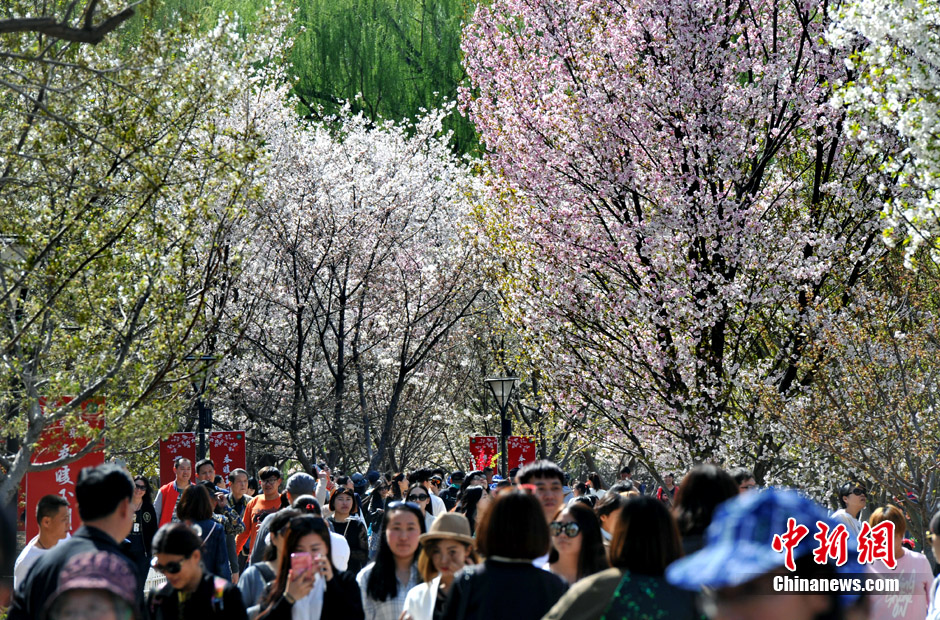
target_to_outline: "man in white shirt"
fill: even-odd
[[[860,532],[861,528],[861,523],[859,519],[860,514],[867,504],[867,492],[863,485],[854,481],[850,481],[842,485],[839,489],[839,500],[842,508],[833,513],[831,517],[845,524],[851,536],[856,538]]]
[[[41,532],[31,540],[16,559],[14,567],[14,590],[24,580],[30,569],[38,559],[61,540],[67,537],[70,524],[70,512],[68,502],[62,497],[58,495],[47,495],[41,498],[37,506],[36,517]]]

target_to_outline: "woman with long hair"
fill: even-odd
[[[470,524],[471,532],[475,534],[477,524],[484,514],[492,501],[492,497],[487,487],[475,485],[467,488],[463,491],[453,511],[465,515]]]
[[[142,582],[146,580],[150,568],[151,550],[153,538],[158,528],[158,523],[152,500],[152,488],[147,476],[139,475],[134,478],[135,489],[131,501],[131,507],[134,511],[134,520],[131,532],[126,539],[130,542],[125,551],[135,564]]]
[[[700,617],[695,610],[694,594],[671,586],[663,577],[667,566],[682,555],[682,546],[675,520],[667,507],[660,501],[648,496],[625,498],[615,529],[610,549],[610,562],[613,567],[580,580],[557,603],[546,616],[544,620],[608,617],[626,620],[638,620],[651,617],[661,617],[673,620],[696,620]]]
[[[403,610],[407,593],[422,581],[416,565],[419,547],[419,537],[426,532],[423,514],[418,506],[409,502],[397,502],[388,505],[380,530],[379,546],[375,561],[360,571],[356,578],[360,588],[366,620],[397,619]]]
[[[431,494],[428,488],[422,483],[417,483],[408,488],[407,498],[407,502],[416,504],[421,510],[425,524],[425,531],[429,530],[435,519],[430,498]]]
[[[566,580],[570,584],[609,567],[602,539],[599,521],[592,509],[582,503],[572,503],[558,511],[549,526],[552,537],[553,548],[549,561],[550,571]]]
[[[192,527],[199,534],[203,541],[203,562],[209,572],[230,581],[232,576],[228,555],[224,526],[213,518],[215,503],[209,491],[204,485],[189,485],[182,495],[177,510],[177,515],[181,521]]]
[[[702,464],[694,467],[683,479],[676,492],[672,510],[675,517],[682,541],[684,554],[688,555],[700,549],[704,543],[704,534],[710,523],[715,510],[719,504],[739,494],[739,486],[727,472],[712,464]]]
[[[479,550],[486,558],[485,563],[466,567],[454,579],[441,617],[447,620],[474,618],[489,620],[536,620],[542,617],[562,595],[566,589],[566,583],[558,576],[534,566],[532,561],[548,553],[550,543],[550,535],[541,503],[532,495],[519,490],[510,490],[501,492],[479,523],[476,540]]]
[[[275,580],[279,566],[278,551],[288,524],[291,519],[302,514],[298,509],[283,509],[272,516],[268,526],[267,533],[271,543],[266,544],[263,554],[263,561],[250,564],[240,576],[237,585],[250,617],[255,617],[260,610],[258,607],[269,585]]]
[[[418,562],[418,568],[425,582],[411,589],[406,597],[404,620],[431,620],[442,615],[449,589],[454,580],[456,573],[466,566],[479,563],[479,559],[473,548],[473,539],[467,518],[458,513],[445,513],[437,518],[429,531],[420,537],[422,547]]]
[[[150,620],[247,620],[246,610],[238,589],[226,579],[212,574],[205,570],[202,561],[203,540],[194,530],[184,523],[170,523],[161,528],[154,537],[152,551],[152,568],[166,575],[167,584],[160,589],[151,591],[146,605]],[[187,490],[198,488],[191,486]]]
[[[334,532],[344,537],[349,545],[350,551],[348,570],[355,575],[369,562],[369,544],[367,526],[361,518],[354,491],[344,487],[338,487],[331,495],[328,505],[332,514],[327,520],[331,525]]]
[[[354,576],[351,572],[337,570],[331,560],[331,541],[329,525],[322,518],[306,515],[294,517],[288,523],[283,539],[276,580],[272,583],[263,605],[264,610],[257,618],[267,620],[314,620],[338,618],[360,620],[364,619],[359,589]]]

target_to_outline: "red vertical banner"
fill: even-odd
[[[174,461],[177,457],[184,457],[189,459],[193,465],[192,480],[196,478],[195,468],[196,456],[196,434],[192,432],[172,433],[167,439],[160,441],[160,486],[165,485],[175,480]]]
[[[69,502],[70,514],[70,532],[74,532],[81,525],[74,488],[79,474],[83,468],[97,466],[104,463],[103,444],[81,458],[66,465],[41,471],[29,472],[26,477],[26,541],[30,540],[40,532],[35,517],[37,504],[43,496],[52,494],[61,496]],[[76,454],[87,446],[90,438],[78,436],[76,429],[67,429],[63,422],[59,421],[44,429],[31,460],[32,465],[47,463]],[[83,422],[95,432],[104,428],[104,403],[100,400],[90,400],[81,404]],[[73,400],[67,396],[56,401],[57,408]],[[44,411],[46,402],[43,398],[39,403]]]
[[[510,469],[517,467],[521,467],[536,460],[536,445],[534,440],[530,437],[510,436],[507,441],[508,465]]]
[[[498,454],[498,438],[490,436],[475,436],[470,438],[470,451],[473,458],[473,467],[477,470],[481,470],[488,466],[495,466],[494,464]]]
[[[246,440],[244,431],[212,431],[209,438],[209,457],[213,461],[216,473],[220,475],[226,480],[225,484],[227,485],[227,477],[232,470],[240,468],[246,470]]]

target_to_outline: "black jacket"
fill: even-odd
[[[126,561],[133,574],[138,575],[138,608],[142,610],[143,584],[134,565],[122,552],[117,542],[102,530],[85,525],[79,528],[72,537],[59,543],[47,553],[40,557],[30,570],[26,578],[15,593],[7,620],[34,620],[40,617],[44,606],[58,587],[60,574],[68,560],[76,555],[89,552],[102,551],[113,553]]]
[[[228,581],[204,571],[202,578],[196,590],[181,607],[177,590],[168,584],[159,590],[151,592],[147,604],[148,617],[153,620],[247,620],[247,613],[239,591],[235,586]]]
[[[488,559],[484,563],[465,568],[457,574],[448,595],[443,614],[443,620],[539,620],[545,615],[567,590],[567,584],[558,576],[534,566],[529,562],[504,562]]]
[[[364,620],[364,614],[360,591],[353,572],[349,571],[335,571],[333,579],[327,582],[321,615],[321,620],[341,619],[346,620]],[[270,609],[258,616],[258,620],[291,620],[293,605],[282,596]]]

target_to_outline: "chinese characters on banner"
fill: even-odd
[[[536,460],[536,447],[535,442],[531,437],[510,436],[507,441],[508,463],[509,470],[515,467],[521,467]]]
[[[166,440],[160,441],[160,486],[165,485],[175,480],[175,475],[173,467],[175,458],[181,456],[189,459],[193,465],[192,479],[196,478],[195,468],[196,458],[196,434],[192,432],[172,433]]]
[[[100,465],[104,463],[103,445],[99,447],[72,463],[43,471],[29,472],[26,477],[26,540],[30,540],[40,532],[35,517],[37,504],[43,496],[51,494],[60,495],[70,503],[70,532],[74,532],[81,524],[75,494],[75,485],[80,471],[85,467]],[[90,439],[79,436],[74,429],[67,430],[64,423],[60,421],[44,429],[31,460],[33,464],[48,463],[77,453],[88,445]],[[81,404],[83,422],[96,431],[104,428],[104,403],[100,400],[91,400]],[[72,398],[64,397],[55,402],[57,407],[70,402]],[[42,398],[40,405],[44,412],[47,402]]]
[[[868,564],[881,560],[888,569],[894,569],[897,564],[895,553],[894,523],[887,519],[873,527],[864,522],[858,536],[858,564]],[[821,521],[816,521],[817,532],[812,538],[819,542],[813,553],[814,561],[818,564],[825,564],[830,557],[836,560],[837,566],[843,566],[848,561],[848,532],[844,524],[840,524],[830,530],[830,526]],[[795,571],[794,550],[809,533],[809,527],[797,523],[794,518],[789,518],[787,524],[787,532],[775,535],[772,540],[772,550],[785,554],[785,565],[788,570]]]
[[[246,444],[244,431],[215,431],[210,433],[209,442],[209,457],[213,462],[217,473],[227,480],[229,474],[233,469],[246,469]]]
[[[498,438],[491,436],[475,436],[470,438],[470,451],[473,458],[473,467],[477,470],[481,470],[488,466],[494,466],[498,453]]]

